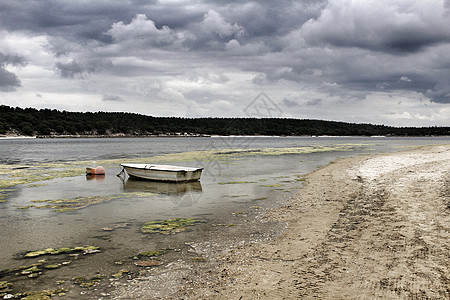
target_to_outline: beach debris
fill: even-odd
[[[27,276],[30,278],[36,278],[42,274],[42,272],[37,272],[39,273],[32,273]]]
[[[92,254],[102,252],[98,249],[85,249],[83,252],[84,255],[88,254]]]
[[[130,271],[126,269],[121,269],[120,271],[112,275],[112,277],[113,277],[117,279],[121,278],[126,274],[130,273]]]
[[[191,258],[191,261],[194,262],[205,262],[207,261],[206,258],[202,257],[195,257]]]
[[[237,211],[238,212],[233,212],[230,214],[235,215],[242,215],[247,214],[245,212],[241,212]]]
[[[152,260],[139,261],[135,263],[136,266],[143,267],[148,267],[159,266],[163,264],[163,263],[155,259],[150,259]]]
[[[189,218],[185,219],[181,218],[174,219],[170,219],[161,221],[154,221],[145,223],[141,228],[141,233],[147,233],[152,234],[156,233],[169,235],[170,234],[174,234],[188,230],[188,226],[189,227],[202,223],[206,222],[206,220],[193,218]]]

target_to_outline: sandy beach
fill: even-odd
[[[144,299],[164,298],[171,299],[346,299],[450,299],[450,145],[442,146],[429,146],[409,151],[344,159],[339,160],[308,175],[302,189],[284,206],[270,210],[261,221],[269,224],[285,224],[285,230],[278,237],[240,245],[230,241],[231,247],[222,246],[221,251],[210,251],[207,261],[201,265],[181,260],[158,270],[154,275],[117,288],[110,296],[117,299],[135,298]]]

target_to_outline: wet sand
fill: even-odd
[[[440,146],[431,146],[409,151],[339,160],[308,175],[303,187],[288,204],[271,210],[257,221],[268,225],[282,224],[286,226],[284,232],[274,238],[275,231],[241,243],[233,239],[232,234],[191,246],[194,252],[201,253],[206,259],[201,263],[180,259],[156,270],[151,275],[118,287],[108,295],[116,299],[296,299],[376,299],[450,299],[450,145]]]

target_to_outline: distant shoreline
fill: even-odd
[[[148,135],[135,135],[115,134],[111,134],[101,135],[93,134],[91,135],[39,135],[35,136],[13,135],[0,135],[0,140],[19,139],[55,139],[78,138],[162,138],[193,138],[197,137],[208,138],[222,138],[247,137],[251,138],[264,137],[300,137],[323,138],[345,138],[354,137],[377,138],[410,138],[425,137],[432,138],[436,137],[441,138],[450,137],[450,135],[429,135],[407,136],[394,135],[378,136],[343,135],[338,136],[326,135],[256,135],[218,135],[196,134],[190,134],[182,135],[170,134]]]
[[[0,135],[51,137],[113,137],[118,136],[122,137],[185,136],[204,136],[217,135],[226,136],[230,135],[237,136],[373,136],[441,136],[450,135],[450,127],[435,126],[423,127],[398,127],[383,125],[311,119],[279,118],[229,117],[205,117],[193,118],[171,117],[156,117],[132,113],[116,112],[69,112],[56,110],[12,107],[1,105],[0,112],[4,117],[0,123]]]
[[[39,139],[53,139],[76,138],[146,138],[169,137],[173,138],[188,137],[212,137],[209,135],[204,135],[200,134],[196,135],[192,134],[188,135],[169,135],[171,134],[163,135],[123,135],[117,134],[98,135],[95,134],[91,135],[41,135],[33,136],[11,135],[0,135],[0,139],[34,139],[32,138]]]

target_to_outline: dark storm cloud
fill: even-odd
[[[0,66],[4,66],[9,64],[12,65],[18,65],[22,66],[26,65],[26,61],[24,57],[18,55],[14,55],[6,54],[0,52]]]
[[[0,90],[5,91],[14,91],[16,88],[21,86],[21,82],[15,74],[8,71],[0,67]]]
[[[0,2],[0,23],[1,27],[11,31],[20,30],[42,33],[44,32],[52,36],[64,36],[70,39],[91,39],[102,40],[109,38],[102,33],[108,29],[113,22],[131,18],[135,13],[134,11],[142,6],[131,1],[109,1],[103,0],[87,2],[73,1],[39,0],[16,1],[14,0],[4,0]]]
[[[64,54],[71,50],[69,46],[59,40],[60,38],[73,42],[83,43],[93,40],[108,44],[114,41],[113,24],[129,25],[139,16],[143,16],[159,30],[166,28],[178,33],[185,33],[193,38],[184,40],[185,45],[192,50],[198,51],[202,49],[225,50],[225,44],[235,38],[243,45],[252,41],[257,41],[272,48],[281,49],[277,42],[278,38],[297,28],[309,19],[318,16],[326,1],[290,1],[286,0],[274,2],[268,1],[198,1],[191,5],[187,4],[173,4],[155,1],[108,1],[104,0],[83,2],[74,1],[38,0],[19,1],[11,0],[2,0],[0,4],[0,27],[12,31],[20,30],[39,34],[46,33],[57,45],[53,46],[54,53],[59,55]],[[157,43],[150,46],[162,46]]]
[[[319,16],[321,10],[326,4],[326,0],[308,1],[297,1],[281,0],[279,1],[228,1],[228,5],[223,5],[223,1],[208,1],[219,4],[217,10],[233,23],[236,22],[245,28],[249,38],[268,37],[272,39],[282,36],[297,28],[310,19]]]
[[[63,78],[73,78],[78,75],[85,73],[85,69],[78,63],[74,61],[73,61],[69,63],[62,63],[60,62],[56,63],[56,67],[58,71]]]
[[[6,65],[21,66],[26,65],[26,61],[23,57],[16,55],[7,55],[0,52],[0,90],[5,91],[14,91],[16,88],[21,86],[21,82],[17,76],[13,73],[5,69]]]
[[[427,10],[419,5],[415,6],[416,1],[409,4],[380,1],[379,4],[368,5],[364,2],[357,3],[341,1],[336,1],[324,10],[319,18],[308,22],[303,29],[304,35],[307,41],[313,44],[324,45],[330,45],[338,47],[354,47],[378,51],[383,51],[401,54],[419,51],[425,47],[450,42],[450,33],[448,29],[449,22],[444,18],[441,10]]]
[[[100,71],[111,66],[110,62],[105,60],[105,61],[100,60],[96,61],[87,61],[83,64],[77,61],[73,60],[69,63],[57,62],[55,65],[57,72],[61,77],[70,79],[83,77],[86,75],[99,72]]]
[[[319,14],[285,35],[283,47],[279,53],[272,51],[273,60],[267,60],[257,68],[247,65],[251,69],[262,73],[254,77],[253,82],[262,86],[271,82],[275,84],[279,80],[293,81],[313,86],[331,96],[346,97],[346,93],[351,95],[375,92],[387,92],[400,90],[417,92],[427,96],[433,101],[439,103],[449,103],[449,89],[450,65],[444,50],[450,43],[450,15],[445,13],[436,1],[431,5],[424,5],[425,2],[417,1],[410,2],[370,1],[353,2],[335,0],[328,3]]]

